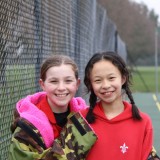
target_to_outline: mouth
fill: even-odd
[[[56,96],[62,98],[67,96],[69,94],[67,93],[63,94],[55,94]]]
[[[104,92],[101,94],[108,96],[109,96],[114,92],[112,91],[107,91],[109,92]]]

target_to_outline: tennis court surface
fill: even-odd
[[[151,117],[154,129],[154,145],[156,149],[159,156],[160,156],[160,93],[156,95],[157,94],[151,93],[135,93],[133,94],[135,101],[136,104],[141,110],[142,111],[146,113]]]

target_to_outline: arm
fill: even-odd
[[[45,146],[42,140],[42,138],[39,133],[33,125],[28,123],[27,124],[22,121],[23,122],[20,126],[18,125],[15,130],[12,136],[12,138],[9,151],[9,160],[16,160],[20,159],[29,160],[43,160],[41,159],[48,160],[44,157],[50,152],[51,148],[45,148]],[[26,128],[24,129],[25,126],[28,126],[27,130]],[[35,138],[36,137],[38,138]]]
[[[151,118],[146,114],[143,115],[143,120],[142,120],[144,123],[145,130],[143,139],[142,150],[142,158],[140,159],[144,160],[148,160],[147,159],[152,150],[153,142],[153,128]]]
[[[30,160],[56,160],[54,159],[63,160],[68,160],[72,158],[74,160],[79,159],[84,160],[88,152],[96,140],[97,138],[95,134],[91,128],[81,115],[78,113],[75,114],[70,116],[66,125],[62,130],[61,134],[60,132],[60,137],[55,140],[53,145],[51,148],[45,149],[42,145],[41,147],[39,142],[32,137],[28,135],[25,131],[18,127],[16,129],[13,135],[13,136],[10,148],[9,156],[9,160],[15,160],[19,159]],[[35,133],[39,133],[36,131],[35,129]]]

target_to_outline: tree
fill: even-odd
[[[143,64],[145,65],[153,63],[154,59],[153,55],[154,53],[154,37],[155,27],[158,23],[158,18],[154,11],[149,11],[148,7],[144,4],[143,3],[139,4],[135,2],[127,0],[98,0],[107,10],[107,12],[110,18],[114,21],[117,26],[118,31],[120,35],[125,42],[127,46],[130,55],[133,59],[137,64]]]

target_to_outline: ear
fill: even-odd
[[[81,81],[79,77],[77,80],[77,91],[79,87],[80,85],[80,83]]]
[[[122,79],[122,86],[126,81],[126,76],[123,76]]]
[[[44,83],[42,79],[39,79],[39,84],[41,88],[41,89],[45,90],[44,87],[45,89],[44,84]]]

